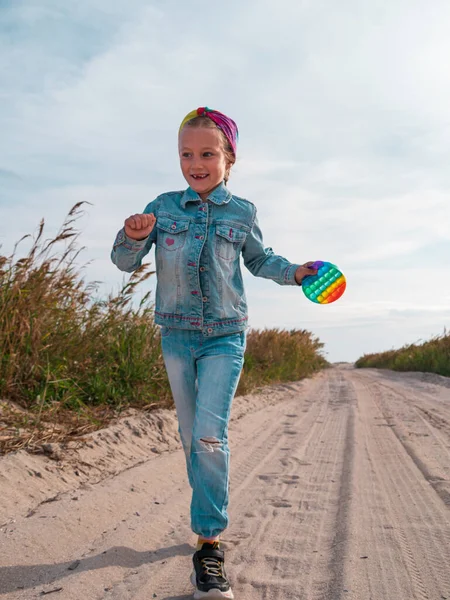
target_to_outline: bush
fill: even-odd
[[[248,335],[244,367],[237,393],[246,393],[255,388],[266,384],[298,380],[311,375],[326,366],[327,362],[320,352],[324,345],[309,332],[304,330],[295,330],[285,331],[277,329],[266,329],[261,331],[252,329]]]
[[[398,350],[392,350],[375,354],[367,354],[362,357],[355,363],[357,368],[382,368],[400,371],[411,371],[430,372],[450,377],[450,335],[444,331],[444,334],[424,343],[408,345]]]

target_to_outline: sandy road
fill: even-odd
[[[236,600],[413,600],[450,600],[450,380],[438,376],[352,369],[344,366],[331,369],[307,381],[286,387],[286,395],[233,421],[230,428],[232,463],[230,491],[230,526],[222,538]],[[52,600],[151,600],[189,600],[191,592],[189,577],[194,538],[188,527],[189,494],[181,449],[151,457],[93,484],[85,484],[58,495],[58,501],[41,503],[27,516],[19,511],[0,532],[0,600],[41,598],[41,592],[51,592]]]

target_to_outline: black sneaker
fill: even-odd
[[[224,569],[224,552],[218,548],[218,543],[204,543],[201,549],[196,552],[193,557],[194,570],[191,577],[191,582],[196,588],[194,595],[194,600],[211,599],[233,599],[234,597]]]

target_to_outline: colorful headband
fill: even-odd
[[[205,116],[211,119],[224,134],[229,142],[235,155],[236,155],[237,142],[239,137],[237,124],[232,119],[220,112],[206,107],[200,107],[187,114],[183,120],[179,129],[179,134],[187,122],[198,116]]]

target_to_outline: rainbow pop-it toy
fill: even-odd
[[[345,277],[339,269],[332,263],[321,261],[317,261],[309,267],[311,268],[318,269],[318,274],[305,277],[302,281],[302,289],[307,298],[313,302],[321,304],[329,304],[340,298],[343,294],[346,288],[346,281]]]

